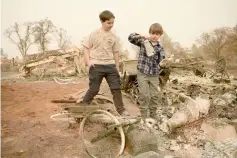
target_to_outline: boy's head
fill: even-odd
[[[108,31],[113,27],[114,23],[114,21],[115,17],[113,13],[107,10],[104,10],[104,11],[100,13],[99,17],[103,28],[104,30]]]
[[[159,40],[160,36],[163,34],[163,30],[162,26],[158,23],[155,23],[151,25],[149,29],[149,33],[151,38],[151,41],[155,42]]]

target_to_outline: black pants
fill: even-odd
[[[89,88],[85,95],[83,99],[83,103],[89,104],[98,93],[99,92],[101,83],[104,77],[105,77],[106,80],[110,88],[111,92],[113,96],[113,100],[118,113],[122,113],[125,110],[124,105],[122,99],[120,84],[120,77],[115,65],[116,64],[111,64],[107,65],[95,65],[90,67],[89,72]]]

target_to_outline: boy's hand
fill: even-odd
[[[170,61],[167,59],[163,59],[159,64],[160,66],[166,68],[170,67],[171,61]]]
[[[147,40],[150,40],[150,36],[146,35],[141,35],[141,38],[143,38]]]
[[[90,61],[88,65],[89,69],[92,65],[94,68],[94,64]]]
[[[92,65],[94,68],[94,65],[90,60],[87,66],[88,68],[88,72],[91,67]]]
[[[119,66],[116,66],[116,68],[119,74]]]
[[[138,38],[148,39],[149,41],[150,37],[146,35],[140,35],[140,34],[133,37]]]

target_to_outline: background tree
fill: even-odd
[[[71,43],[71,36],[70,38],[67,34],[67,31],[62,28],[60,28],[56,30],[56,38],[58,43],[58,47],[62,49],[64,49],[70,45]]]
[[[229,36],[229,43],[228,41],[229,45],[230,50],[229,51],[233,52],[233,55],[237,55],[237,23],[235,27],[233,27],[233,31],[232,32]]]
[[[199,45],[200,43],[200,48],[204,54],[212,59],[218,60],[222,54],[223,55],[224,55],[226,48],[231,45],[234,41],[233,30],[232,28],[224,27],[220,28],[218,28],[213,31],[209,33],[203,33],[198,41]],[[231,39],[232,37],[233,39]]]
[[[34,31],[33,27],[33,23],[28,22],[23,25],[25,30],[22,36],[21,33],[20,28],[18,23],[15,23],[14,26],[12,26],[5,30],[5,34],[7,38],[8,38],[16,45],[22,56],[24,61],[28,51],[31,45],[35,43],[35,41],[33,39],[33,35]]]
[[[235,29],[233,30],[237,32],[237,23],[233,29]]]
[[[4,52],[3,48],[0,48],[1,56],[1,58],[7,59],[8,58],[8,54]]]
[[[46,18],[47,19],[41,20],[37,22],[36,23],[34,27],[34,32],[35,40],[38,45],[39,50],[44,53],[45,53],[45,52],[48,48],[48,46],[52,39],[51,39],[50,35],[52,35],[53,34],[55,30],[55,26],[53,25],[52,21],[51,21]]]
[[[193,44],[191,48],[191,52],[192,52],[194,57],[202,57],[203,56],[202,52],[201,52],[199,47],[195,44]]]
[[[173,54],[175,50],[174,49],[174,45],[171,38],[170,38],[166,32],[164,32],[164,33],[161,37],[161,45],[164,47],[166,54]]]

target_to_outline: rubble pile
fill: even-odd
[[[163,95],[163,99],[161,99],[161,105],[163,106],[158,109],[157,113],[161,120],[159,123],[159,128],[152,131],[156,134],[158,151],[154,150],[146,151],[137,155],[137,157],[175,157],[190,158],[188,157],[197,158],[233,158],[237,157],[237,148],[236,144],[237,140],[237,81],[232,78],[226,78],[221,77],[221,82],[215,82],[219,76],[218,73],[222,73],[218,68],[211,76],[201,74],[195,70],[196,71],[184,70],[172,71],[166,81],[165,86],[160,87]],[[135,83],[135,73],[132,78],[128,74],[124,73],[126,77],[126,85],[129,85],[129,76],[131,83]],[[127,88],[125,92],[132,92],[127,89],[134,88],[131,86]],[[139,86],[135,88],[139,90]],[[224,72],[227,69],[223,69]],[[228,74],[224,76],[224,77],[228,76]]]
[[[182,158],[233,158],[237,157],[237,80],[230,78],[230,82],[216,82],[209,76],[201,75],[195,71],[190,71],[190,69],[181,70],[164,73],[170,75],[166,78],[161,78],[162,86],[159,87],[162,94],[160,105],[161,105],[157,111],[157,114],[160,118],[159,122],[148,119],[130,127],[126,131],[127,149],[122,157],[125,158],[134,157],[141,158],[139,157]],[[136,64],[136,60],[124,61],[121,68],[121,77],[123,93],[124,95],[129,96],[134,103],[138,103],[138,99],[139,87],[136,82],[136,71],[133,71]],[[108,98],[104,93],[99,93],[92,102],[93,105],[106,104],[113,105],[113,101]],[[74,101],[70,103],[80,103],[85,92],[86,91],[81,91],[66,97],[66,100]]]
[[[20,77],[26,78],[27,77],[63,77],[82,76],[86,75],[88,72],[85,62],[82,48],[77,48],[79,47],[73,45],[64,49],[50,50],[42,53],[30,54],[26,55],[24,65],[19,69],[20,73]],[[127,53],[125,50],[124,52],[120,53],[120,58],[121,62],[126,59],[128,58]]]
[[[20,73],[22,77],[28,77],[35,76],[39,77],[46,76],[59,76],[66,77],[85,74],[86,72],[86,68],[82,52],[80,49],[75,46],[71,46],[66,49],[61,49],[48,51],[44,53],[31,54],[26,56],[26,61],[24,65],[20,68]]]

